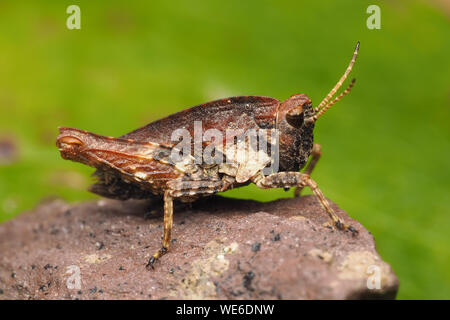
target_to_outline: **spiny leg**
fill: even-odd
[[[173,224],[173,198],[171,192],[173,191],[169,190],[164,192],[164,232],[163,236],[162,247],[156,252],[153,255],[149,260],[147,267],[153,267],[154,263],[163,255],[168,251],[170,246],[171,236]]]
[[[272,188],[295,187],[293,186],[302,187],[308,186],[313,192],[332,220],[334,226],[341,230],[345,230],[348,229],[355,236],[358,232],[353,227],[344,223],[334,211],[319,188],[314,180],[312,180],[308,174],[297,172],[278,172],[265,177],[262,174],[257,176],[253,180],[256,185],[261,188]]]
[[[311,156],[311,160],[307,166],[304,172],[306,174],[310,176],[316,165],[322,154],[321,151],[321,145],[319,144],[314,144],[312,149]],[[294,197],[299,197],[301,192],[304,187],[300,186],[295,188]]]

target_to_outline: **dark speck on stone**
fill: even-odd
[[[11,273],[11,278],[16,278],[16,273],[14,272]]]
[[[90,293],[92,294],[96,292],[97,292],[97,287],[92,287],[94,288],[89,289]]]
[[[248,290],[253,291],[253,289],[251,287],[252,280],[254,279],[255,273],[254,275],[253,271],[250,271],[246,273],[243,278],[243,286]]]
[[[122,265],[121,267],[120,265],[119,270],[121,271],[125,270]]]
[[[105,246],[104,246],[103,242],[96,242],[96,244],[95,244],[98,250],[100,250],[104,249]]]
[[[3,294],[4,293],[3,289],[0,289],[0,294]]]
[[[82,293],[82,291],[80,290],[77,292],[80,296]]]
[[[53,267],[49,264],[46,264],[44,267],[45,270],[47,270]]]
[[[243,292],[239,291],[241,290],[235,291],[234,290],[230,293],[234,296],[239,296],[243,294]]]
[[[259,251],[261,247],[261,243],[257,242],[256,242],[254,243],[253,244],[251,249],[253,252],[257,252]]]
[[[281,240],[281,236],[279,232],[278,234],[277,234],[273,237],[273,241],[280,241]]]
[[[50,234],[55,235],[57,235],[59,231],[56,227],[52,225],[50,228]]]

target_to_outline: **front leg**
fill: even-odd
[[[297,172],[278,172],[264,177],[262,174],[258,175],[253,178],[253,182],[259,187],[264,189],[271,188],[303,187],[308,186],[312,191],[329,215],[334,226],[341,230],[349,229],[355,236],[358,232],[353,227],[346,224],[340,219],[331,207],[321,191],[318,187],[316,182],[312,180],[308,174]]]
[[[311,160],[307,166],[304,172],[306,174],[310,176],[316,165],[322,154],[321,151],[321,145],[319,144],[314,144],[312,149],[311,156]],[[300,196],[301,190],[302,192],[303,187],[296,187],[295,189],[294,196],[296,197]]]

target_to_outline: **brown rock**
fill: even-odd
[[[142,201],[126,201],[102,200],[78,204],[68,204],[59,200],[42,204],[33,211],[0,225],[0,299],[160,299],[164,298],[201,299],[314,299],[395,298],[398,286],[398,280],[388,264],[384,262],[376,252],[373,237],[358,223],[339,210],[340,216],[360,232],[354,237],[350,232],[336,231],[326,226],[328,216],[312,196],[263,203],[214,197],[194,203],[193,208],[180,204],[175,206],[173,240],[170,252],[157,262],[155,270],[147,270],[145,266],[150,256],[159,248],[162,235],[162,204]],[[368,289],[368,284],[376,284],[376,275],[380,278],[381,289]],[[145,219],[144,215],[150,208],[158,210]],[[81,280],[77,289],[77,277]]]

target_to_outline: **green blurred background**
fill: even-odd
[[[62,160],[54,144],[58,126],[72,126],[105,135],[117,136],[176,111],[214,99],[237,95],[262,95],[285,99],[295,93],[306,93],[317,105],[336,82],[346,68],[357,40],[361,41],[360,53],[352,75],[358,79],[353,92],[329,111],[316,125],[315,140],[323,145],[323,155],[313,175],[326,195],[374,234],[380,254],[390,263],[400,279],[399,298],[450,299],[450,214],[449,209],[450,111],[450,5],[445,1],[235,1],[2,1],[0,5],[0,221],[8,220],[25,210],[31,209],[46,198],[57,196],[73,202],[96,198],[85,190],[91,180],[92,168]],[[250,187],[229,192],[227,196],[265,200],[292,196],[292,192],[259,190]],[[66,7],[75,3],[81,7],[81,30],[67,30]],[[368,30],[366,7],[377,3],[381,9],[381,30]]]

